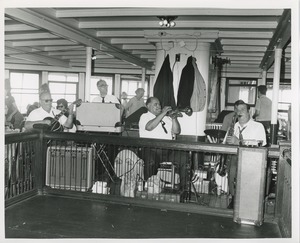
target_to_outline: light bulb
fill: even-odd
[[[168,23],[168,21],[166,19],[163,21],[164,25],[167,25]]]
[[[163,21],[160,21],[159,24],[161,26],[163,26]]]
[[[175,22],[171,21],[170,24],[171,27],[174,27],[176,25]]]

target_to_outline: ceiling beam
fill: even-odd
[[[230,20],[205,20],[201,21],[195,20],[176,20],[176,27],[179,28],[229,28],[233,29],[237,28],[242,29],[249,29],[253,28],[258,29],[269,29],[276,28],[278,22],[274,21],[252,21],[242,20],[238,21]],[[91,20],[79,21],[79,28],[96,28],[109,29],[118,28],[116,29],[125,28],[154,28],[159,25],[158,20],[154,19],[154,20],[144,20],[139,21],[133,20],[125,20],[121,22],[117,21],[111,21]]]
[[[274,49],[277,48],[282,48],[287,45],[290,39],[291,35],[291,11],[290,9],[286,9],[283,13],[277,27],[275,32],[267,48],[268,51],[266,51],[264,56],[261,62],[260,67],[264,70],[268,70],[274,62]]]
[[[276,9],[272,10],[260,9],[218,9],[196,8],[140,8],[108,8],[102,9],[98,8],[88,8],[86,9],[67,9],[57,10],[56,14],[58,18],[73,17],[113,17],[121,16],[119,17],[132,16],[162,16],[166,15],[171,16],[177,15],[204,16],[211,16],[209,15],[218,16],[216,15],[225,16],[262,16],[278,16],[282,14],[282,10]]]
[[[8,54],[8,56],[13,57],[19,59],[23,59],[31,61],[44,63],[50,65],[56,66],[56,65],[64,67],[70,67],[70,63],[68,61],[64,61],[60,59],[58,59],[44,55],[36,54],[34,49],[33,48],[23,47],[17,47],[17,48],[12,45],[12,43],[6,42],[6,46],[4,47],[8,50],[11,50],[20,53]]]
[[[152,65],[143,61],[128,53],[107,43],[104,44],[102,41],[93,36],[89,36],[85,33],[83,33],[78,30],[57,21],[53,19],[40,14],[28,9],[20,9],[6,8],[4,13],[11,18],[22,22],[43,30],[48,30],[49,32],[59,36],[93,48],[97,50],[101,50],[104,46],[106,52],[111,53],[117,58],[125,60],[129,62],[145,68],[152,68]]]
[[[59,38],[59,37],[49,33],[45,32],[39,32],[35,33],[25,33],[9,34],[5,34],[5,40],[19,40],[36,39],[54,39]]]

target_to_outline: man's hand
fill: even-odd
[[[228,136],[226,140],[226,144],[233,144],[238,145],[239,143],[239,139],[235,136]]]
[[[162,113],[165,115],[170,111],[173,109],[169,106],[166,106],[162,109]]]
[[[48,125],[49,127],[51,124],[51,120],[49,119],[45,119],[44,121],[43,119],[41,123],[44,124]]]

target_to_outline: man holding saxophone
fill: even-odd
[[[227,134],[231,132],[229,127],[226,137],[225,135],[226,144],[242,145],[244,140],[252,140],[261,141],[263,147],[266,145],[266,136],[264,128],[262,124],[251,119],[250,112],[249,113],[250,108],[248,104],[244,103],[243,101],[239,101],[236,106],[235,111],[238,121],[238,122],[233,121],[234,125],[232,132],[232,134]],[[228,178],[229,190],[230,194],[234,197],[235,193],[235,183],[237,172],[237,167],[238,159],[237,155],[231,155],[228,161]],[[233,198],[232,198],[231,202],[227,208],[233,208]]]

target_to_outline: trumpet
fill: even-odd
[[[168,112],[167,113],[166,115],[172,118],[181,117],[183,117],[183,114],[181,113],[184,113],[189,116],[191,116],[193,112],[192,108],[191,107],[187,107],[185,108],[175,108],[175,109]]]

